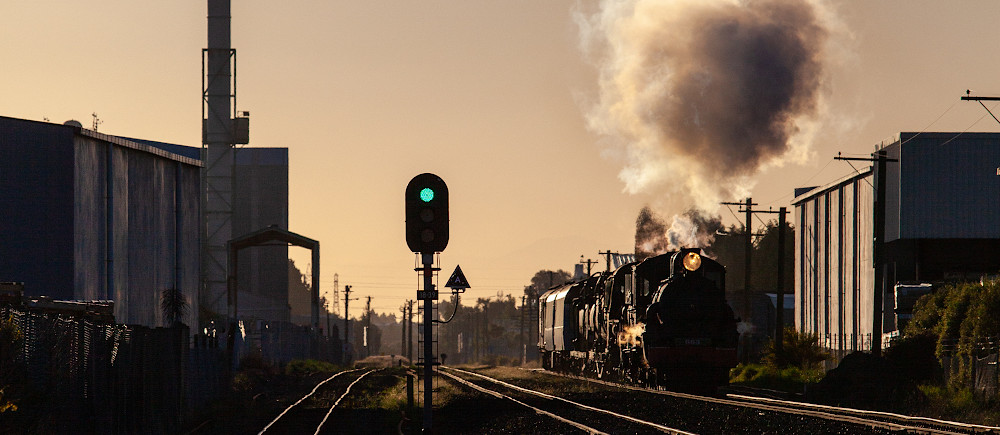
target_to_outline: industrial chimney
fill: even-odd
[[[235,123],[235,77],[234,70],[235,50],[231,48],[231,27],[230,0],[208,0],[208,48],[203,51],[203,80],[202,217],[202,239],[201,261],[202,287],[201,304],[219,315],[228,311],[227,288],[227,242],[232,239],[234,146],[236,134],[235,126],[239,123],[246,130],[246,117]]]

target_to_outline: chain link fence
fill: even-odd
[[[19,411],[0,414],[0,419],[27,419],[14,422],[32,432],[55,433],[104,433],[121,434],[144,433],[155,434],[180,432],[185,416],[220,397],[226,383],[225,354],[214,339],[200,336],[192,348],[187,327],[157,328],[115,324],[99,316],[45,312],[17,306],[0,308],[0,320],[11,339],[0,342],[5,348],[0,354],[0,389],[7,390],[6,399],[18,399]]]

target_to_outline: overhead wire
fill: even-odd
[[[919,132],[905,141],[901,142],[901,145],[906,143],[914,139],[919,136],[925,132],[933,125],[954,108],[961,100],[955,100],[949,107],[936,118],[932,121]]]
[[[974,122],[961,132],[952,137],[946,141],[940,144],[941,147],[948,144],[967,132],[970,129],[984,119],[987,116],[984,114]],[[993,116],[992,111],[980,102],[987,111],[989,115]],[[995,110],[1000,103],[993,105],[993,107]],[[995,115],[993,119],[996,119]],[[997,121],[1000,122],[1000,120]]]
[[[845,162],[847,162],[858,175],[862,175],[860,171],[855,167],[853,165],[850,161],[845,160]],[[866,179],[868,178],[862,178],[867,184],[874,189],[874,187],[871,183],[871,182]]]
[[[914,139],[927,131],[928,129],[939,121],[957,105],[962,100],[956,100],[950,105],[933,120],[929,123],[918,133],[902,142],[904,144]],[[831,158],[826,164],[810,177],[804,181],[797,183],[800,185],[805,185],[823,173],[826,168],[836,160]],[[769,205],[787,198],[795,193],[789,193],[768,202],[764,205]],[[985,115],[972,124],[974,125],[980,121],[985,117]],[[860,173],[856,168],[851,165],[855,172]],[[956,138],[953,138],[948,141],[954,140]],[[971,125],[966,131],[972,127]]]

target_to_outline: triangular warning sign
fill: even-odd
[[[455,271],[454,271],[445,285],[446,287],[454,289],[466,289],[471,287],[469,284],[467,279],[459,266],[457,264]]]

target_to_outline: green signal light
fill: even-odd
[[[423,188],[420,192],[420,199],[424,202],[429,202],[433,200],[435,194],[433,189],[429,188]]]

